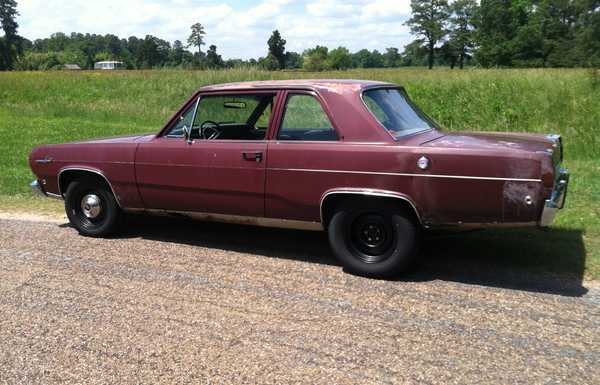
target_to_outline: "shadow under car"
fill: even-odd
[[[583,285],[586,252],[582,238],[582,231],[577,229],[553,229],[521,228],[460,231],[425,231],[418,261],[412,270],[399,276],[395,281],[414,282],[441,280],[494,287],[570,296],[582,296],[588,291]],[[290,259],[329,265],[341,266],[330,251],[326,233],[198,221],[177,217],[161,217],[133,215],[127,217],[117,238],[142,238],[253,254],[267,257]]]

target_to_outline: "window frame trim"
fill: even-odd
[[[343,135],[341,135],[339,130],[325,101],[317,92],[309,90],[297,89],[290,89],[282,92],[281,98],[281,102],[279,106],[277,125],[275,127],[269,140],[285,143],[338,143],[343,141]],[[281,129],[285,115],[288,101],[291,95],[306,95],[314,97],[320,105],[336,135],[336,140],[299,140],[279,139],[278,135]]]
[[[170,136],[170,133],[174,128],[177,123],[177,120],[181,117],[187,112],[189,108],[192,108],[192,103],[189,103],[184,106],[187,108],[183,108],[181,113],[178,113],[177,116],[170,125],[169,124],[164,134],[160,136],[169,139],[184,139],[186,135],[176,136]],[[193,103],[193,109],[191,127],[192,129],[195,120],[198,107],[200,99],[198,96]]]

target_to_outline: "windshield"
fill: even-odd
[[[435,127],[421,112],[411,105],[406,96],[400,89],[392,88],[386,88],[384,89],[378,89],[368,90],[363,93],[363,98],[367,107],[370,111],[386,130],[396,138],[409,134],[431,129]]]

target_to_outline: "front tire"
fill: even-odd
[[[420,237],[420,227],[412,214],[392,204],[357,201],[348,201],[340,206],[333,215],[328,228],[329,241],[334,254],[337,258],[349,272],[359,275],[371,277],[391,277],[409,269],[417,256]]]
[[[81,235],[93,237],[103,237],[111,234],[117,230],[120,217],[120,209],[109,187],[103,182],[91,177],[84,177],[76,180],[69,184],[66,194],[65,201],[65,210],[71,224],[78,230]]]

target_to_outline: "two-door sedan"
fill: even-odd
[[[406,269],[417,255],[422,229],[446,226],[548,226],[564,203],[569,174],[560,167],[563,151],[560,136],[504,133],[446,133],[411,102],[403,88],[390,83],[348,80],[289,80],[235,83],[203,87],[192,96],[157,134],[132,136],[35,147],[30,156],[30,166],[37,177],[31,187],[42,195],[64,199],[69,222],[84,236],[104,236],[116,231],[123,212],[174,213],[212,220],[278,227],[327,230],[333,253],[350,272],[370,276],[389,276]]]

